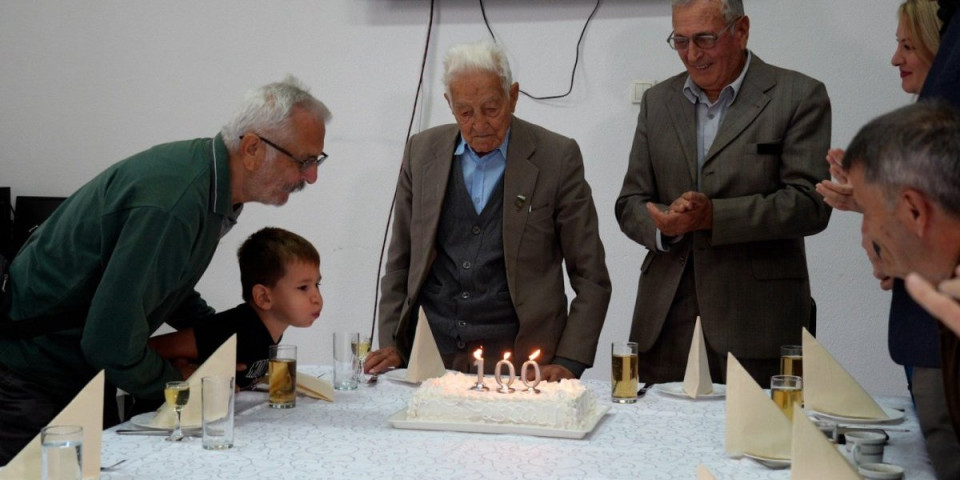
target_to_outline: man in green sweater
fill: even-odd
[[[282,206],[290,194],[316,181],[318,165],[327,157],[323,150],[326,123],[331,113],[293,77],[251,91],[234,118],[214,137],[158,145],[109,167],[67,199],[29,239],[13,259],[5,292],[7,310],[0,320],[0,465],[5,464],[48,423],[97,372],[105,369],[107,382],[139,398],[162,399],[164,382],[185,378],[190,372],[179,370],[146,346],[148,338],[164,322],[181,329],[214,312],[194,289],[214,254],[220,238],[230,230],[246,201]]]

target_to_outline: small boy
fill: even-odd
[[[303,237],[280,228],[266,227],[253,234],[243,243],[238,252],[244,303],[232,309],[217,314],[189,328],[151,338],[147,344],[163,357],[175,363],[199,363],[205,361],[225,341],[233,334],[237,333],[237,386],[242,389],[251,386],[268,370],[268,346],[278,344],[287,326],[310,327],[320,314],[323,306],[323,298],[319,291],[320,274],[319,269],[320,259],[317,250]]]

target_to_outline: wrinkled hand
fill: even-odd
[[[379,374],[391,368],[396,368],[402,365],[403,361],[398,349],[395,347],[386,347],[369,353],[366,358],[364,364],[364,373],[371,374]]]
[[[905,285],[907,290],[913,298],[931,314],[936,317],[955,334],[960,336],[960,306],[957,302],[960,297],[960,279],[952,279],[941,282],[938,289],[919,275],[915,273],[911,273],[906,276]],[[960,267],[956,273],[960,275]]]
[[[560,365],[552,364],[541,366],[541,377],[543,381],[553,382],[557,382],[563,379],[573,379],[577,377],[569,370],[567,368]],[[528,381],[532,380],[534,379],[528,375]],[[532,373],[532,368],[527,373]]]
[[[666,212],[660,210],[655,203],[649,202],[646,205],[648,213],[662,234],[669,236],[677,236],[699,230],[708,230],[712,228],[713,214],[712,202],[703,193],[690,191],[685,193],[671,203]]]
[[[862,212],[862,209],[853,197],[853,188],[848,184],[841,183],[828,180],[825,180],[815,185],[816,191],[823,196],[825,203],[837,210],[847,211]]]
[[[891,290],[895,279],[890,275],[884,272],[882,262],[878,248],[871,238],[866,234],[862,232],[862,241],[861,246],[865,251],[870,261],[873,268],[873,274],[880,282],[881,290]]]
[[[859,205],[853,198],[853,188],[850,184],[848,178],[847,173],[842,166],[842,161],[844,154],[843,149],[830,149],[826,157],[827,161],[830,166],[830,173],[835,181],[827,180],[821,182],[816,185],[816,191],[821,194],[824,198],[825,203],[838,210],[848,211],[863,212],[862,208]]]

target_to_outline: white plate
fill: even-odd
[[[407,378],[407,369],[393,369],[379,375],[393,381],[413,385],[418,385],[422,382],[416,381],[412,381]],[[453,371],[451,370],[447,370],[447,374]]]
[[[783,459],[760,456],[748,453],[744,453],[743,456],[755,461],[766,467],[773,469],[781,469],[789,467],[791,463],[790,459]]]
[[[658,384],[653,387],[656,391],[666,395],[690,400],[711,399],[725,398],[726,387],[722,384],[713,384],[713,392],[701,395],[694,399],[688,396],[686,392],[684,391],[682,382],[672,382],[674,383]]]
[[[810,409],[809,412],[816,416],[832,420],[838,422],[861,425],[866,424],[883,424],[898,423],[902,421],[904,417],[904,412],[889,407],[881,406],[884,412],[889,418],[885,419],[880,419],[857,417],[850,417],[825,413]]]
[[[172,430],[172,426],[170,428],[154,426],[150,423],[156,415],[156,412],[146,412],[137,415],[131,418],[129,422],[138,427],[154,430]],[[182,430],[197,429],[202,427],[198,424],[194,425],[182,424]]]
[[[407,419],[405,408],[388,417],[388,421],[394,428],[405,429],[483,433],[517,434],[546,437],[577,439],[581,439],[594,429],[601,419],[610,409],[610,405],[597,405],[596,409],[586,420],[583,428],[571,430],[537,426],[490,424],[484,423],[462,422],[429,421],[414,419]]]

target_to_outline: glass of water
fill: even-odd
[[[76,425],[53,425],[45,427],[41,431],[42,457],[42,480],[82,480],[82,449],[83,427]]]

